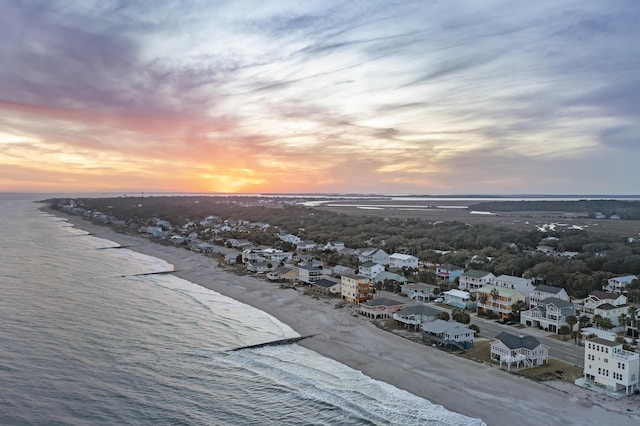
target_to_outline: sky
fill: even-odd
[[[455,194],[640,194],[640,4],[636,1],[543,0],[534,2],[489,0],[353,1],[81,0],[0,0],[0,192],[149,192]]]

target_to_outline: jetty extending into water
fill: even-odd
[[[309,335],[305,336],[301,336],[290,338],[282,339],[251,345],[235,348],[229,351],[237,351],[247,349],[252,349],[270,346],[286,345],[295,343],[305,339],[312,337],[316,335]]]

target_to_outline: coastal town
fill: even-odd
[[[303,335],[316,336],[298,343],[380,379],[385,380],[453,410],[484,419],[509,418],[555,401],[551,388],[571,398],[577,405],[588,404],[594,420],[602,417],[594,411],[598,406],[611,416],[617,412],[625,420],[638,415],[638,390],[637,305],[633,301],[638,283],[633,275],[616,275],[604,281],[601,288],[580,299],[553,283],[506,274],[494,274],[478,267],[473,261],[464,267],[449,263],[433,264],[410,254],[369,246],[354,249],[337,240],[315,243],[263,221],[255,222],[220,215],[188,216],[178,226],[153,214],[133,220],[114,206],[112,214],[101,213],[117,200],[101,200],[104,209],[91,208],[86,200],[64,200],[49,202],[53,211],[61,211],[77,226],[141,252],[170,260],[176,265],[177,275],[264,310],[292,325]],[[455,383],[465,377],[475,377],[474,382],[499,385],[506,394],[527,391],[531,398],[517,400],[517,411],[512,404],[486,414],[480,399],[474,405],[455,397],[467,391]],[[441,400],[442,394],[428,382],[415,382],[387,364],[393,359],[421,370],[425,378],[447,377],[447,397]],[[257,234],[271,233],[284,244],[261,244],[247,237]],[[402,352],[382,356],[371,349],[389,346],[402,347]],[[355,261],[329,265],[326,258],[340,253]],[[420,282],[426,271],[433,274],[433,282]],[[203,269],[200,257],[217,266]],[[509,377],[527,377],[528,386]],[[556,418],[571,418],[567,405],[564,415]],[[221,273],[236,276],[220,280]],[[425,349],[406,346],[401,340]],[[547,390],[537,388],[543,383]]]
[[[318,242],[304,238],[304,231],[292,232],[270,224],[214,215],[189,218],[178,225],[157,217],[134,220],[92,209],[78,200],[65,199],[52,201],[51,206],[55,209],[113,229],[165,245],[178,247],[215,259],[228,270],[302,292],[308,297],[331,302],[336,309],[346,309],[388,331],[442,350],[449,356],[465,356],[495,366],[508,374],[517,374],[541,380],[563,380],[575,386],[616,399],[623,398],[640,401],[640,346],[638,339],[640,312],[639,305],[628,300],[628,289],[638,287],[638,276],[630,274],[610,276],[600,289],[589,291],[586,297],[576,298],[565,289],[538,278],[493,273],[479,268],[471,261],[463,266],[450,263],[433,263],[402,250],[389,252],[382,246],[349,247],[341,240]],[[347,255],[358,260],[356,264],[331,264],[321,259],[329,253]],[[273,233],[282,244],[265,245],[251,239],[252,233]],[[549,256],[555,256],[549,235],[542,235],[537,250]],[[432,283],[420,282],[418,271],[431,271],[434,277]]]

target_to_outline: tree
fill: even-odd
[[[499,296],[499,290],[497,288],[493,288],[490,293],[492,297],[494,300],[498,298]]]
[[[445,321],[449,321],[450,317],[449,313],[446,311],[441,311],[437,316],[437,318]]]
[[[476,324],[472,324],[468,327],[471,329],[475,331],[477,337],[480,333],[480,329]]]
[[[516,301],[512,306],[512,313],[514,320],[515,321],[520,322],[521,311],[526,309],[526,303],[523,301]]]
[[[460,309],[454,309],[452,312],[451,316],[454,321],[464,324],[469,324],[471,320],[470,314]]]
[[[478,297],[479,302],[484,305],[487,301],[488,299],[488,295],[485,293],[480,293]]]

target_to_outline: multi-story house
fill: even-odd
[[[560,327],[567,324],[567,317],[571,316],[575,316],[575,306],[568,301],[554,297],[549,297],[536,303],[531,309],[521,312],[520,317],[520,323],[530,327],[539,327],[550,332],[557,332]]]
[[[492,314],[491,313],[499,315],[504,318],[506,318],[512,313],[514,304],[518,301],[525,302],[525,296],[517,290],[509,288],[496,286],[491,284],[488,284],[477,290],[477,295],[476,300],[478,313]]]
[[[591,338],[586,341],[584,346],[585,350],[584,365],[584,379],[613,392],[623,391],[628,395],[632,394],[635,390],[639,388],[640,364],[640,354],[624,350],[622,344],[599,338]]]
[[[322,266],[318,266],[305,264],[305,265],[298,266],[299,281],[303,283],[310,284],[321,279],[324,275],[324,271]]]
[[[545,345],[541,344],[539,340],[533,336],[517,335],[505,332],[501,332],[491,344],[490,354],[492,360],[499,361],[500,365],[505,364],[509,370],[514,364],[517,367],[531,367],[543,364],[548,361],[548,349]]]
[[[453,283],[457,277],[464,273],[464,268],[451,264],[444,264],[436,267],[436,278],[440,281],[444,282]]]
[[[550,298],[556,298],[570,303],[570,299],[565,289],[558,287],[546,285],[537,285],[534,290],[529,297],[529,303],[532,308],[536,306],[542,300]]]
[[[359,312],[363,315],[374,319],[383,318],[388,318],[392,317],[394,313],[407,305],[406,301],[399,301],[381,297],[365,301],[359,304]]]
[[[385,270],[384,266],[371,261],[367,261],[359,266],[359,271],[358,275],[360,275],[368,278],[373,279],[376,275]]]
[[[401,286],[401,294],[403,294],[409,298],[417,300],[424,301],[431,299],[433,294],[433,291],[436,287],[433,285],[422,283],[409,283]]]
[[[633,281],[638,279],[638,277],[634,275],[630,275],[626,276],[609,278],[607,286],[602,289],[605,291],[610,293],[621,294],[625,291],[625,287],[632,283]]]
[[[465,272],[459,276],[459,280],[458,287],[461,290],[465,290],[473,292],[487,284],[492,284],[494,279],[495,279],[495,275],[489,272],[478,270],[474,270],[472,269]]]
[[[341,276],[341,293],[342,299],[354,304],[358,304],[373,298],[374,290],[373,283],[368,278],[357,275],[352,275],[346,274]]]
[[[400,269],[405,268],[414,269],[418,269],[418,258],[412,255],[399,253],[395,253],[389,256],[389,268],[398,268]]]
[[[359,261],[363,263],[369,261],[374,262],[380,264],[384,266],[389,265],[389,254],[384,251],[385,250],[375,248],[377,249],[369,249],[362,251],[358,257]]]
[[[600,291],[594,291],[587,297],[579,308],[581,309],[582,313],[588,316],[592,319],[597,315],[610,320],[614,326],[619,325],[619,319],[620,314],[628,312],[627,300],[626,296],[612,293],[608,293]]]
[[[531,279],[506,275],[501,275],[495,278],[493,284],[500,287],[512,289],[517,291],[523,294],[527,300],[533,292],[535,288]]]

